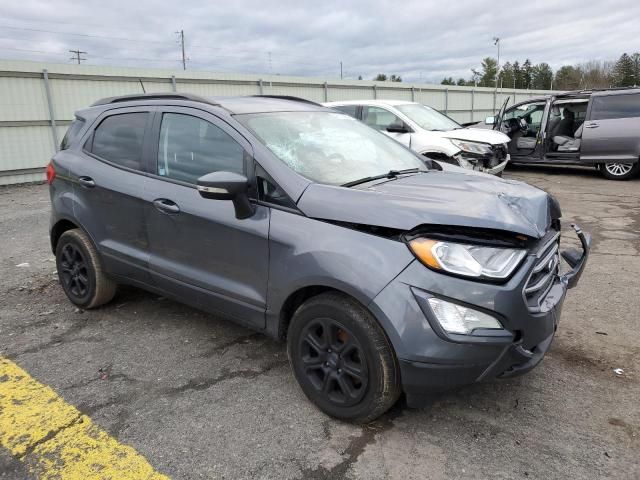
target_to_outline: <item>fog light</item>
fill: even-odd
[[[433,297],[428,299],[431,309],[442,328],[449,333],[460,334],[470,334],[477,329],[502,329],[503,327],[497,319],[487,314]]]

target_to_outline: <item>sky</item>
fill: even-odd
[[[182,69],[181,52],[176,31],[184,30],[188,70],[204,70],[213,72],[270,74],[340,78],[340,61],[344,79],[371,79],[378,73],[397,74],[409,82],[439,83],[444,77],[468,78],[484,57],[498,55],[493,37],[500,37],[500,62],[530,59],[533,63],[546,62],[555,70],[564,64],[574,64],[594,60],[615,60],[624,52],[640,52],[640,0],[587,1],[579,0],[521,2],[424,0],[382,1],[280,1],[260,0],[156,2],[149,0],[22,0],[18,1],[2,0],[0,4],[0,59],[20,59],[72,64],[70,49],[83,50],[83,64]]]

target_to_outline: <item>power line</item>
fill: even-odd
[[[126,41],[148,43],[162,44],[166,45],[166,42],[158,41],[145,40],[135,39],[120,37],[116,37],[97,35],[77,33],[57,31],[20,27],[10,26],[4,25],[0,25],[0,28],[5,28],[7,29],[40,32],[59,34],[64,35],[68,35],[84,37]]]

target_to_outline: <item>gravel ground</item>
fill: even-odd
[[[607,182],[588,169],[512,167],[504,176],[521,179],[554,193],[562,204],[565,224],[576,221],[595,236],[591,259],[578,287],[569,293],[553,348],[539,367],[524,377],[471,386],[442,396],[422,410],[410,410],[400,403],[374,424],[362,427],[334,421],[312,406],[298,388],[289,369],[284,345],[221,319],[136,289],[122,288],[112,303],[93,312],[79,312],[67,301],[58,283],[48,241],[49,199],[46,185],[0,188],[0,352],[15,361],[39,381],[48,384],[116,438],[136,448],[158,470],[176,479],[221,478],[327,479],[570,478],[640,478],[640,325],[640,179],[627,182]],[[0,450],[0,479],[28,478],[24,466]],[[615,375],[614,368],[623,368],[623,375]]]

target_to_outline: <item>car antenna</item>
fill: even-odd
[[[143,93],[146,93],[146,90],[144,86],[143,82],[141,78],[138,79],[143,91]]]

